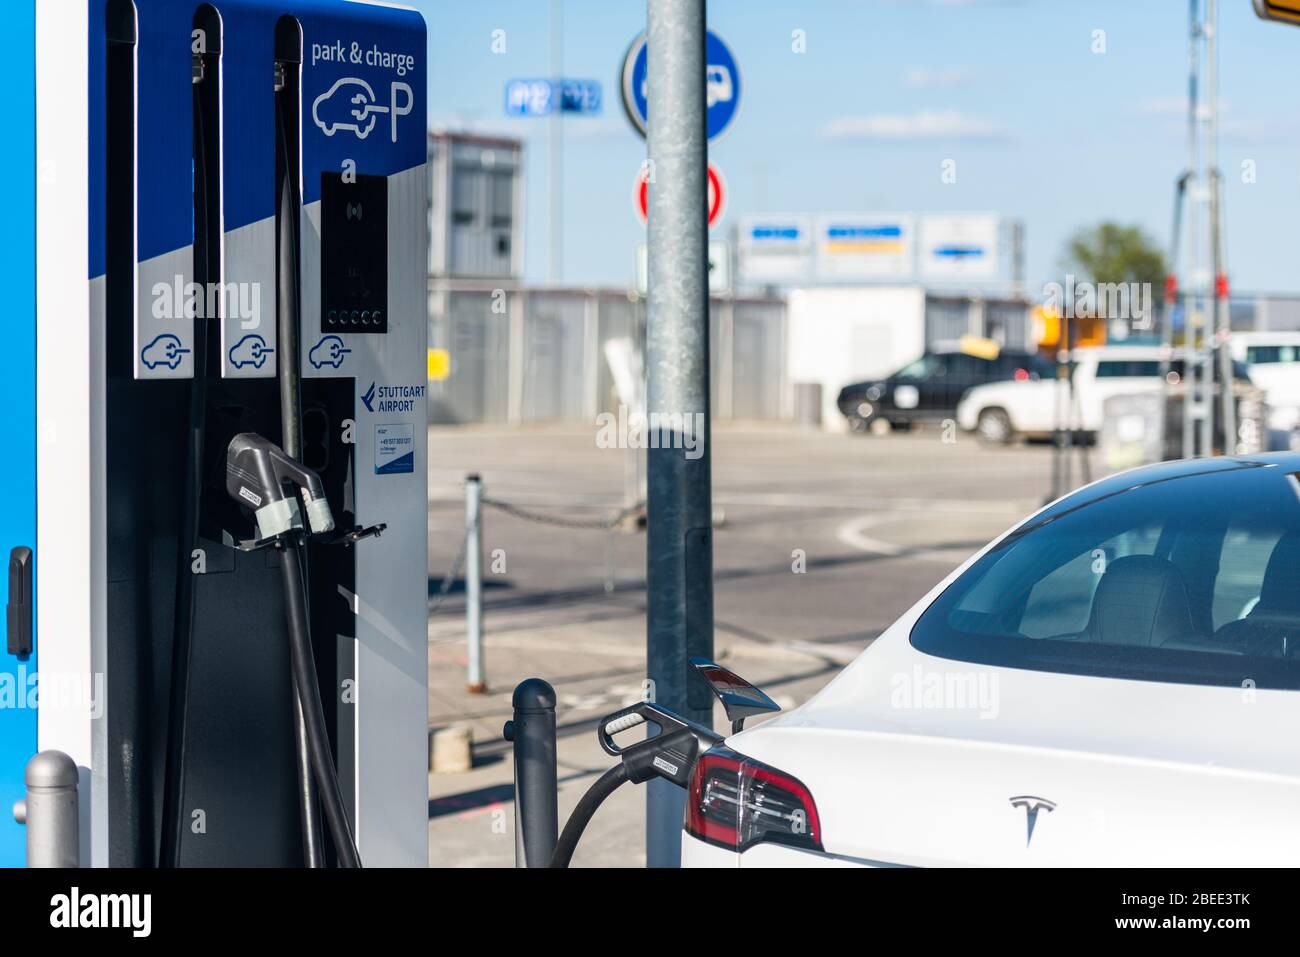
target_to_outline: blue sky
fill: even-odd
[[[1026,221],[1028,278],[1039,285],[1060,273],[1064,241],[1075,228],[1107,218],[1140,225],[1167,247],[1175,180],[1185,165],[1186,1],[1171,0],[710,0],[709,26],[723,37],[738,60],[745,88],[740,113],[731,131],[711,145],[710,156],[726,177],[730,201],[715,236],[724,239],[737,218],[746,214],[869,211],[994,211]],[[1220,164],[1226,179],[1227,250],[1235,291],[1300,292],[1300,251],[1293,240],[1300,211],[1300,102],[1290,94],[1300,53],[1300,29],[1257,20],[1249,0],[1220,0],[1221,104]],[[623,52],[645,23],[645,0],[563,0],[564,75],[601,80],[605,101],[601,117],[564,119],[564,282],[571,285],[630,284],[643,227],[632,210],[632,185],[646,148],[622,113],[616,79]],[[550,47],[548,0],[416,0],[429,26],[430,125],[521,136],[527,149],[526,275],[538,281],[547,275],[549,121],[506,118],[502,102],[507,79],[549,75]],[[807,51],[799,55],[790,49],[792,30],[805,31]],[[941,163],[956,160],[957,183],[942,183]],[[506,53],[491,52],[494,30],[505,30]],[[1105,30],[1105,54],[1091,52],[1095,30]],[[1242,162],[1254,162],[1257,182],[1242,183]]]

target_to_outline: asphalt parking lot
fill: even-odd
[[[715,655],[789,708],[815,693],[901,613],[976,549],[1042,503],[1050,484],[1051,450],[1047,446],[988,449],[964,434],[947,443],[939,431],[875,438],[817,433],[778,425],[718,428],[713,441],[715,524]],[[465,693],[464,597],[459,575],[429,619],[430,730],[461,724],[473,730],[475,768],[462,774],[430,774],[430,863],[436,866],[510,866],[514,857],[511,753],[500,737],[515,683],[533,674],[550,680],[559,695],[561,820],[610,760],[598,748],[591,721],[640,696],[645,654],[644,533],[560,527],[490,508],[484,513],[486,695]],[[430,429],[429,580],[434,596],[460,550],[464,524],[463,481],[468,471],[481,474],[485,495],[558,520],[613,516],[622,507],[626,451],[597,448],[594,430]],[[643,789],[624,788],[600,810],[575,857],[574,865],[643,866]]]

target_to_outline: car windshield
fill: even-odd
[[[926,610],[912,631],[912,644],[921,651],[959,660],[1030,669],[1123,678],[1253,687],[1300,688],[1300,483],[1276,463],[1239,462],[1209,466],[1197,474],[1157,471],[1149,481],[1114,479],[1083,504],[1067,498],[1016,531],[982,557]]]
[[[901,379],[921,380],[931,377],[934,373],[938,364],[937,356],[930,354],[926,354],[898,371],[892,378]]]

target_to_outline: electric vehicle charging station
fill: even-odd
[[[11,291],[0,380],[12,425],[0,542],[10,560],[8,635],[2,678],[16,695],[0,712],[0,803],[21,798],[25,762],[38,751],[61,750],[77,763],[81,864],[98,866],[346,864],[349,830],[365,865],[425,865],[427,854],[427,594],[425,28],[419,13],[385,4],[331,0],[24,0],[0,40],[0,68],[20,104],[2,164],[18,198],[0,276]],[[6,817],[0,824],[0,865],[23,863],[24,827]],[[259,487],[246,464],[278,462]],[[291,639],[301,637],[312,654],[291,657]]]

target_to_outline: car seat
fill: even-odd
[[[1259,601],[1246,617],[1229,623],[1219,629],[1216,638],[1224,644],[1252,655],[1267,657],[1282,657],[1296,654],[1300,641],[1300,531],[1290,531],[1283,535],[1273,549],[1262,581]]]
[[[1185,582],[1179,569],[1168,560],[1146,555],[1134,555],[1112,561],[1103,575],[1094,595],[1088,624],[1081,636],[1085,641],[1101,644],[1154,647],[1170,642],[1183,641],[1193,637],[1192,615]]]

